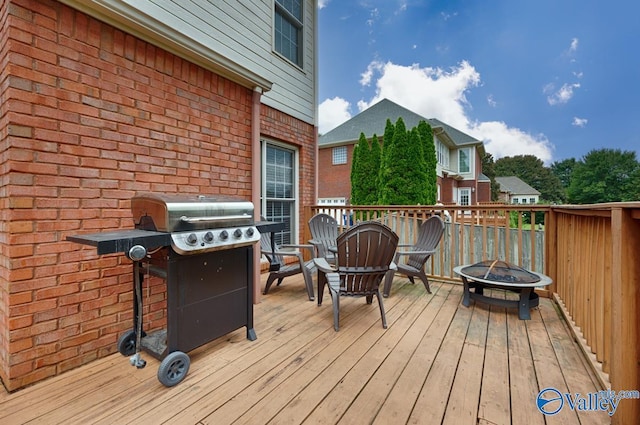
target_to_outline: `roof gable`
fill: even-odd
[[[436,119],[428,119],[417,114],[385,98],[327,133],[319,137],[319,146],[353,142],[357,142],[362,132],[368,139],[375,134],[382,138],[384,134],[387,119],[390,119],[394,125],[399,117],[403,118],[407,130],[417,126],[420,121],[425,121],[430,124],[432,128],[442,128],[457,146],[463,145],[478,144],[482,145],[482,142]]]
[[[507,192],[513,195],[540,195],[540,192],[529,185],[516,176],[508,176],[506,177],[495,177],[496,182],[499,184],[501,192]]]

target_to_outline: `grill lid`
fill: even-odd
[[[539,276],[520,267],[500,260],[487,260],[462,268],[461,272],[470,277],[488,280],[496,282],[515,283],[535,283],[541,280]]]
[[[136,227],[148,230],[175,232],[203,229],[213,229],[225,227],[249,225],[253,223],[254,208],[252,202],[219,196],[150,194],[141,194],[133,197],[131,201],[131,209]]]

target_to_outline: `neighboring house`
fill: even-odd
[[[539,202],[540,192],[529,185],[516,176],[509,176],[507,177],[495,177],[496,182],[499,184],[499,199],[510,204],[536,204]]]
[[[437,161],[437,176],[438,202],[449,204],[470,205],[491,200],[489,179],[482,174],[482,163],[481,159],[485,152],[482,142],[436,119],[427,119],[385,98],[319,138],[319,164],[318,203],[332,205],[348,205],[351,191],[350,176],[353,150],[363,132],[369,141],[376,133],[382,145],[387,118],[394,124],[401,117],[408,130],[418,125],[422,119],[430,124],[433,130]]]
[[[287,224],[284,240],[298,243],[302,228],[301,207],[316,201],[317,111],[317,0],[181,1],[151,0],[5,0],[0,11],[2,41],[0,147],[0,379],[10,391],[115,352],[117,336],[131,327],[131,262],[122,255],[98,256],[95,249],[65,241],[67,235],[133,229],[129,200],[138,192],[230,196],[255,202],[256,212]],[[164,286],[159,278],[150,278],[152,303],[145,317],[156,330],[166,321]]]

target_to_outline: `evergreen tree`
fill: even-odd
[[[377,203],[384,205],[382,201],[382,192],[383,180],[382,175],[386,162],[386,156],[389,151],[393,143],[393,138],[395,127],[391,120],[387,119],[384,133],[383,138],[383,142],[381,151],[380,164],[378,178],[378,196],[379,198]]]
[[[379,196],[378,192],[379,188],[379,176],[382,152],[380,143],[376,134],[372,136],[370,157],[371,167],[371,173],[367,178],[370,182],[369,191],[366,195],[365,200],[365,205],[377,205]]]
[[[381,203],[385,205],[409,205],[416,204],[421,190],[420,177],[416,172],[416,160],[419,150],[419,138],[417,131],[407,132],[404,122],[400,117],[395,125],[391,147],[385,142],[381,175]],[[411,144],[415,145],[412,150]],[[414,143],[409,142],[411,138]]]
[[[362,132],[358,143],[354,149],[352,161],[351,173],[350,177],[351,181],[351,199],[350,201],[352,205],[364,205],[367,192],[366,186],[369,180],[369,176],[367,174],[370,167],[370,152],[369,145],[365,136]]]
[[[426,176],[424,185],[424,195],[422,203],[426,205],[434,205],[437,201],[437,160],[432,128],[426,121],[421,120],[418,125],[418,131],[421,140],[424,169]]]

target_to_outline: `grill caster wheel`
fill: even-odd
[[[124,356],[130,356],[136,353],[136,334],[133,330],[129,330],[120,336],[117,343],[118,351]]]
[[[175,386],[183,380],[188,372],[190,364],[190,359],[188,355],[180,351],[175,351],[166,356],[162,361],[159,367],[157,375],[158,379],[164,386],[169,387]]]

